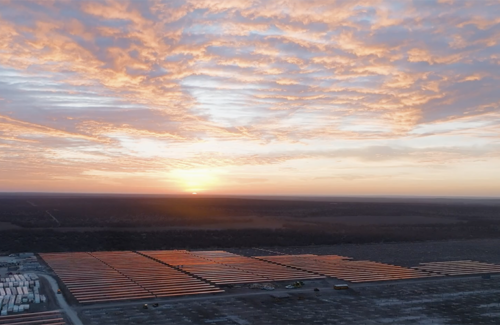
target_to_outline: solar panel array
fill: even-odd
[[[387,264],[369,261],[353,261],[346,257],[335,255],[318,255],[306,254],[304,255],[289,255],[267,256],[260,256],[254,257],[262,260],[288,266],[315,273],[328,276],[355,283],[366,282],[395,280],[419,278],[432,276],[436,275],[428,272]]]
[[[67,253],[39,254],[56,273],[79,303],[91,303],[124,300],[142,299],[158,297],[222,292],[222,290],[200,280],[135,253],[131,252],[102,252],[98,253]]]
[[[28,325],[26,324],[35,325],[66,325],[63,315],[58,311],[47,311],[49,312],[30,313],[17,315],[7,316],[0,316],[0,325]]]
[[[153,294],[157,297],[188,295],[223,292],[224,291],[208,283],[172,268],[159,263],[151,259],[133,252],[102,252],[90,253],[95,257],[113,268]]]
[[[355,283],[421,278],[434,276],[476,274],[481,273],[500,273],[500,265],[490,264],[472,261],[459,261],[424,263],[414,268],[410,268],[370,261],[355,261],[350,258],[336,255],[319,255],[307,254],[246,257],[224,251],[201,251],[170,250],[166,251],[73,253],[39,254],[57,274],[74,297],[81,303],[87,303],[213,293],[224,292],[212,284],[220,285],[274,281],[315,279],[327,276]]]
[[[193,254],[187,251],[147,251],[139,253],[149,256],[154,259],[182,270],[211,282],[220,285],[242,283],[265,282],[269,280],[257,274],[253,274],[244,270],[221,264]]]
[[[211,261],[257,274],[271,281],[294,280],[314,279],[323,278],[322,276],[302,270],[295,269],[287,266],[274,264],[259,260],[254,258],[246,257],[223,251],[195,251],[197,252],[192,252],[192,254],[209,259]]]
[[[219,285],[232,284],[261,282],[321,278],[322,276],[283,266],[265,262],[255,259],[238,255],[223,251],[197,251],[193,252],[183,251],[151,251],[142,253],[162,262],[178,268]]]
[[[74,297],[81,303],[88,303],[109,301],[135,299],[150,298],[155,296],[127,277],[97,259],[88,253],[69,253],[39,254],[55,272],[63,282]]]
[[[457,275],[467,275],[471,274],[492,273],[500,273],[500,265],[486,263],[469,260],[460,260],[458,261],[434,262],[426,263],[422,263],[413,269],[437,273],[450,276]]]

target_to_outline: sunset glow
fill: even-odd
[[[0,0],[0,191],[201,194],[305,195],[375,195],[500,196],[500,2],[495,0],[469,1],[382,1],[351,0],[325,1],[182,0],[164,1],[48,1]]]

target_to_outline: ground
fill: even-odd
[[[83,324],[95,325],[102,324],[152,324],[219,324],[223,325],[284,324],[489,324],[500,324],[500,274],[495,274],[488,280],[478,275],[356,284],[351,284],[348,291],[333,291],[333,284],[343,282],[333,279],[305,281],[306,285],[300,289],[285,290],[286,282],[279,283],[275,291],[252,290],[245,287],[226,288],[226,293],[217,295],[125,302],[75,307]],[[384,243],[364,245],[335,245],[311,247],[265,247],[249,249],[227,249],[232,252],[249,256],[257,255],[294,254],[336,254],[407,266],[414,266],[423,261],[442,261],[467,259],[500,264],[500,239],[404,243]],[[288,294],[288,298],[277,299],[271,296],[280,293]],[[156,301],[161,305],[155,308],[150,305]],[[150,307],[146,310],[141,307],[146,302]]]
[[[304,288],[288,290],[284,288],[288,282],[278,282],[276,291],[266,291],[240,286],[229,288],[222,294],[130,301],[90,305],[80,305],[73,301],[70,309],[76,312],[81,322],[71,322],[68,318],[68,323],[92,325],[173,324],[230,324],[234,325],[273,324],[470,324],[500,324],[500,274],[493,274],[489,280],[478,275],[421,279],[370,283],[350,284],[350,289],[345,291],[333,291],[333,284],[343,282],[335,279],[306,280]],[[412,267],[423,261],[442,261],[467,259],[500,264],[500,239],[476,239],[474,240],[418,242],[408,243],[383,243],[363,245],[333,245],[298,247],[268,247],[227,249],[235,253],[249,256],[283,254],[335,254],[353,257],[358,260],[365,259]],[[48,294],[50,308],[61,308],[54,305],[56,294]],[[144,303],[150,304],[148,309],[142,309]],[[288,297],[274,298],[283,294]],[[156,309],[153,303],[160,304]],[[44,280],[44,287],[48,287]]]
[[[224,250],[247,256],[287,254],[333,254],[409,267],[425,262],[460,260],[466,259],[500,264],[500,200],[397,200],[389,199],[357,200],[346,198],[289,199],[237,198],[184,198],[104,196],[0,196],[0,233],[3,254],[28,251],[43,252],[192,249],[211,250]],[[79,305],[60,282],[53,281],[54,288],[61,287],[63,295],[48,294],[48,306],[65,310],[71,324],[240,324],[441,324],[500,324],[500,273],[487,280],[477,276],[468,276],[352,285],[347,292],[333,291],[333,284],[342,282],[335,279],[306,282],[305,288],[288,290],[283,287],[289,283],[278,283],[278,288],[272,292],[241,287],[234,287],[221,294],[110,303],[93,305]],[[275,299],[270,294],[288,294],[289,298]],[[141,309],[144,303],[150,304],[149,310]],[[152,303],[160,303],[158,308],[151,307]],[[66,298],[70,306],[61,301]]]
[[[144,324],[225,324],[229,325],[270,324],[276,325],[281,324],[498,324],[500,320],[500,277],[494,277],[490,280],[483,280],[478,276],[464,278],[421,281],[404,281],[390,284],[358,285],[346,291],[336,291],[331,288],[323,288],[318,292],[313,291],[312,286],[300,292],[289,290],[289,298],[275,299],[269,293],[253,296],[241,296],[236,298],[219,296],[203,299],[181,300],[163,303],[157,308],[142,309],[140,303],[124,307],[103,307],[82,309],[79,316],[84,324],[94,325],[107,324],[111,325]]]

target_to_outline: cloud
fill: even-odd
[[[15,178],[16,173],[46,174],[45,179],[70,177],[98,177],[88,171],[131,173],[140,178],[178,168],[262,166],[279,165],[285,169],[290,162],[342,158],[362,161],[368,166],[382,160],[410,160],[423,166],[446,162],[459,164],[477,154],[491,163],[498,159],[491,152],[497,151],[500,104],[498,67],[500,63],[500,6],[497,1],[468,2],[460,1],[408,2],[397,4],[383,0],[298,1],[294,0],[272,1],[250,0],[210,1],[177,0],[173,1],[14,1],[0,0],[0,155],[3,163]],[[367,174],[360,169],[348,178]]]

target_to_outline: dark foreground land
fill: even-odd
[[[254,198],[110,196],[1,194],[0,199],[0,253],[30,251],[41,252],[193,248],[285,246],[300,246],[363,243],[498,238],[500,233],[500,200],[444,199],[371,199],[337,198]]]
[[[334,291],[331,284],[343,282],[335,279],[309,280],[302,289],[284,290],[285,283],[278,284],[274,292],[241,288],[226,288],[226,293],[204,297],[187,297],[159,300],[159,306],[142,309],[142,302],[111,303],[77,308],[78,315],[84,324],[124,324],[211,324],[232,325],[265,324],[449,324],[500,324],[500,275],[494,274],[485,280],[479,275],[475,275],[353,284],[345,291]],[[357,260],[366,259],[408,266],[415,266],[422,262],[472,259],[489,263],[500,263],[500,239],[481,239],[477,240],[400,243],[355,244],[308,247],[233,248],[228,251],[249,256],[258,255],[295,254],[336,254],[350,256]]]
[[[500,319],[500,303],[498,299],[500,292],[500,278],[494,277],[489,280],[482,280],[478,277],[464,279],[440,280],[424,282],[419,281],[357,286],[345,291],[335,291],[330,288],[323,288],[317,293],[312,288],[288,292],[288,297],[277,299],[268,294],[250,296],[203,299],[190,299],[161,303],[159,307],[146,310],[142,309],[140,304],[129,306],[100,307],[83,309],[79,314],[84,324],[94,325],[107,324],[111,325],[146,324],[156,325],[169,324],[218,324],[222,325],[267,324],[279,325],[292,324],[458,324],[498,324]]]
[[[349,283],[349,289],[341,291],[333,290],[333,285],[346,282],[332,277],[327,278],[304,280],[303,288],[293,289],[284,288],[292,281],[271,282],[276,289],[272,291],[253,289],[247,284],[222,287],[226,292],[214,294],[118,301],[89,304],[79,304],[70,299],[70,310],[82,325],[177,324],[181,325],[194,324],[246,325],[261,324],[451,324],[500,324],[500,273],[492,273],[485,277],[481,274],[432,277],[363,283]],[[355,260],[369,260],[410,267],[423,262],[465,260],[500,264],[500,238],[480,239],[414,242],[305,246],[233,247],[225,250],[247,256],[293,254],[341,255],[351,257]],[[49,301],[53,301],[58,294],[49,294]],[[63,297],[67,295],[61,281],[58,287],[63,287]],[[47,276],[54,276],[53,272],[47,272]],[[143,304],[148,304],[148,309],[143,309]]]

